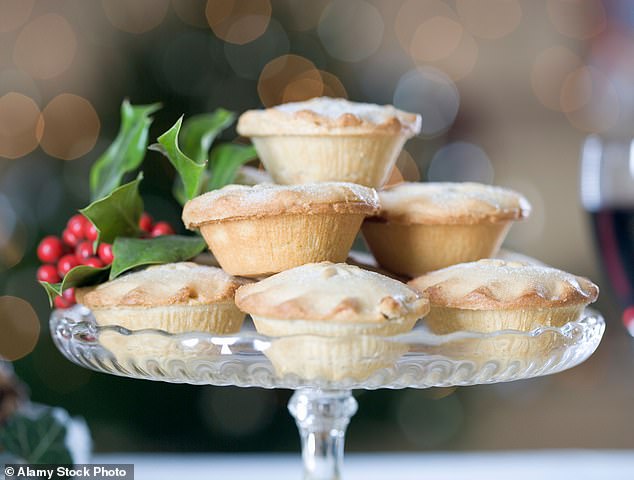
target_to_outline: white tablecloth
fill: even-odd
[[[343,473],[346,480],[507,480],[634,480],[634,451],[606,451],[552,450],[550,451],[466,453],[376,454],[347,454]],[[137,454],[98,455],[93,459],[93,463],[131,463],[135,465],[135,480],[200,480],[248,479],[297,480],[301,478],[300,455],[223,455]]]

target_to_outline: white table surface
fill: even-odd
[[[343,473],[345,480],[498,480],[634,480],[634,451],[568,450],[466,453],[347,454]],[[301,478],[301,468],[299,455],[261,455],[239,454],[227,455],[179,454],[110,454],[94,456],[93,463],[131,463],[135,465],[135,480],[145,480],[252,479],[297,480]]]

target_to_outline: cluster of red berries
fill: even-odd
[[[96,228],[87,218],[80,214],[76,214],[70,218],[60,238],[55,236],[48,236],[42,239],[38,246],[37,251],[38,258],[43,264],[37,271],[37,280],[50,283],[59,283],[71,269],[80,265],[85,265],[100,268],[111,264],[114,259],[112,245],[107,243],[99,243],[95,249],[94,245],[98,237],[98,232]],[[155,237],[174,234],[174,230],[170,224],[162,221],[155,223],[149,214],[143,213],[140,219],[139,225],[144,237]],[[54,303],[56,308],[68,308],[76,303],[74,287],[64,290],[62,295],[55,298]]]

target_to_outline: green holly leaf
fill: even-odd
[[[143,161],[148,143],[149,128],[152,122],[151,114],[155,112],[162,106],[158,103],[147,105],[132,106],[128,100],[124,100],[121,107],[121,123],[119,131],[114,141],[93,166],[90,173],[90,182],[91,198],[95,200],[104,197],[120,185],[126,173],[136,170]]]
[[[172,235],[146,239],[120,237],[116,239],[113,245],[114,260],[110,272],[110,280],[130,270],[142,266],[185,261],[190,260],[206,249],[206,243],[202,238],[196,237]]]
[[[226,143],[216,146],[212,151],[210,157],[210,166],[211,174],[207,183],[207,190],[211,190],[221,188],[229,184],[233,183],[240,167],[258,156],[254,147],[250,145],[243,145]]]
[[[184,197],[188,200],[193,198],[198,195],[202,178],[207,162],[206,158],[196,161],[186,155],[180,148],[178,144],[178,139],[184,117],[180,117],[176,123],[166,132],[157,139],[158,143],[150,146],[149,149],[159,152],[166,156],[177,172],[183,185],[184,193]]]
[[[235,119],[235,113],[221,108],[212,112],[198,115],[189,118],[184,121],[181,136],[181,143],[182,151],[194,161],[200,163],[208,159],[209,151],[214,141],[219,134],[233,123]]]
[[[39,282],[44,288],[49,298],[49,302],[52,306],[55,298],[61,295],[66,289],[74,287],[80,287],[95,284],[107,279],[107,272],[111,266],[107,266],[100,268],[84,265],[80,265],[71,269],[60,283]]]
[[[79,463],[86,460],[91,441],[85,422],[71,418],[64,409],[33,404],[14,413],[0,429],[0,446],[18,462],[32,464],[70,464]]]
[[[143,201],[139,192],[139,185],[143,177],[143,173],[139,173],[136,180],[119,187],[104,197],[92,203],[80,211],[85,216],[92,222],[99,232],[98,242],[113,243],[118,236],[136,236],[139,232],[139,223],[140,217],[143,212]]]

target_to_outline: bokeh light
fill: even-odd
[[[0,71],[0,94],[4,92],[13,92],[20,93],[34,100],[39,105],[41,101],[41,93],[35,81],[27,74],[21,70],[13,68],[2,68]]]
[[[557,45],[546,49],[537,56],[531,71],[531,82],[534,94],[543,105],[552,110],[561,111],[561,99],[562,87],[567,76],[582,65],[581,59],[567,47],[561,45]]]
[[[290,42],[286,32],[280,23],[276,20],[272,19],[265,33],[256,40],[244,45],[238,45],[228,42],[224,44],[224,52],[228,62],[236,74],[241,77],[254,80],[257,79],[267,62],[275,58],[289,53],[290,47]]]
[[[334,98],[349,98],[345,87],[339,78],[335,75],[333,73],[322,70],[319,70],[320,75],[323,83],[323,91],[322,95]]]
[[[163,21],[167,13],[170,2],[167,0],[102,0],[102,6],[106,16],[113,26],[120,30],[130,33],[139,34],[147,32],[159,26]]]
[[[185,23],[192,26],[200,28],[208,28],[205,12],[206,5],[204,0],[172,0],[171,5],[179,18]]]
[[[44,131],[40,142],[43,149],[46,153],[54,157],[66,160],[72,160],[80,157],[91,151],[95,145],[100,131],[100,120],[92,104],[86,99],[76,95],[65,93],[59,95],[52,99],[42,112],[42,116],[44,123]]]
[[[77,47],[77,42],[74,30],[65,18],[56,14],[45,14],[29,22],[20,32],[15,42],[13,57],[15,64],[34,78],[43,79],[48,79],[59,75],[67,70],[75,58]]]
[[[24,225],[22,224],[8,198],[4,195],[0,193],[0,272],[16,265],[22,260],[27,243],[25,239]]]
[[[410,54],[415,61],[422,66],[432,66],[442,71],[454,80],[460,80],[472,71],[477,61],[479,49],[472,35],[464,29],[455,11],[447,4],[439,0],[428,0],[423,2],[415,0],[407,0],[398,10],[395,22],[395,33],[403,49]]]
[[[30,16],[35,2],[35,0],[0,0],[0,32],[8,32],[16,30],[26,22]]]
[[[568,119],[575,128],[587,132],[600,132],[608,130],[616,124],[619,118],[621,106],[617,90],[607,76],[595,67],[591,66],[582,66],[568,75],[563,84],[561,92],[561,109],[565,112]]]
[[[458,91],[452,80],[445,74],[435,69],[427,67],[411,70],[403,75],[399,81],[394,93],[393,104],[399,109],[422,114],[422,135],[431,136],[437,135],[448,129],[454,121],[458,111],[460,100]]]
[[[450,6],[440,0],[428,0],[424,1],[414,0],[406,0],[400,7],[397,13],[395,21],[394,30],[403,50],[409,51],[411,46],[412,40],[417,30],[423,25],[425,21],[437,18],[444,19],[457,20],[457,16]]]
[[[0,333],[0,358],[11,361],[15,361],[29,354],[34,348],[38,340],[40,331],[40,324],[37,316],[34,310],[29,303],[20,298],[11,296],[0,296]]]
[[[16,92],[11,92],[0,97],[0,157],[12,159],[21,157],[31,152],[37,147],[41,137],[41,128],[38,127],[40,112],[39,108],[31,98]]]
[[[450,18],[438,16],[436,16],[422,22],[416,30],[412,38],[410,52],[415,59],[424,62],[431,62],[443,59],[447,57],[454,52],[460,43],[464,30],[461,24]]]
[[[324,9],[328,3],[328,0],[311,0],[307,2],[297,2],[297,0],[276,0],[275,4],[276,8],[276,12],[282,13],[284,17],[284,24],[290,29],[295,31],[306,32],[317,27],[320,18]]]
[[[496,39],[504,37],[514,31],[520,23],[522,15],[522,11],[518,0],[456,0],[456,10],[466,29],[476,37],[488,39]]]
[[[377,8],[364,0],[335,0],[323,11],[318,28],[318,34],[324,46],[330,55],[339,60],[350,62],[358,62],[368,57],[377,51],[381,44],[383,38],[384,26],[383,18]]]
[[[548,0],[547,5],[548,15],[550,20],[560,34],[577,39],[587,39],[597,35],[603,31],[607,25],[605,8],[600,0]]]
[[[480,147],[472,143],[462,141],[458,141],[446,145],[439,149],[433,156],[428,170],[427,177],[428,181],[449,182],[458,182],[469,181],[489,184],[493,182],[494,174],[493,167],[489,158],[485,151]]]
[[[296,101],[308,99],[323,94],[323,83],[320,72],[310,60],[293,54],[278,57],[266,64],[260,75],[257,88],[260,99],[264,106],[268,107],[286,102],[285,98],[292,98]]]
[[[242,45],[252,41],[261,36],[268,27],[271,16],[272,7],[269,0],[208,0],[206,8],[207,22],[216,36],[227,42]]]

